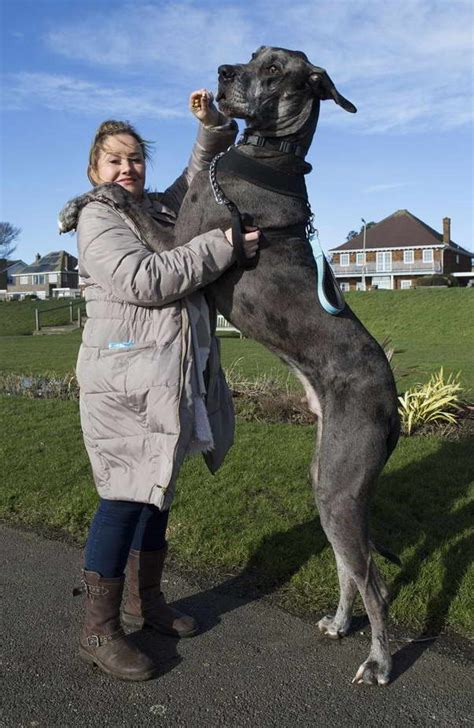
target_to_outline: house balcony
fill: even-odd
[[[368,262],[365,266],[356,264],[345,265],[335,264],[330,264],[336,276],[361,275],[365,272],[365,275],[381,275],[385,274],[398,275],[408,275],[412,274],[427,275],[442,272],[442,265],[441,261],[434,261],[429,263],[425,263],[421,261],[416,261],[410,264],[406,264],[402,262],[394,261],[392,263],[383,265],[375,262]]]

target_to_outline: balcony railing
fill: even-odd
[[[421,261],[416,261],[410,264],[406,264],[398,261],[394,261],[390,264],[378,264],[375,262],[368,262],[365,266],[356,264],[344,265],[336,264],[332,264],[333,271],[337,275],[358,274],[362,275],[365,267],[365,275],[392,274],[408,274],[421,273],[425,274],[434,273],[440,273],[442,269],[441,261],[434,261],[430,263],[426,263]]]

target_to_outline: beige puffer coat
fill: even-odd
[[[179,469],[196,436],[196,402],[204,379],[207,383],[205,402],[213,439],[213,449],[203,454],[212,473],[219,467],[233,441],[234,417],[232,402],[220,365],[218,339],[208,338],[190,318],[190,309],[209,317],[204,295],[199,289],[214,280],[234,262],[234,252],[220,229],[197,236],[186,245],[163,253],[152,252],[140,237],[140,232],[121,210],[100,202],[90,202],[80,213],[77,229],[80,274],[84,280],[87,315],[76,371],[80,387],[81,426],[99,495],[104,498],[152,503],[164,510],[170,506]],[[233,142],[237,127],[234,123],[212,129],[201,127],[187,169],[166,192],[158,196],[145,196],[143,205],[166,232],[174,222],[191,179],[199,171],[207,167],[213,156]],[[209,352],[206,371],[203,378],[198,354],[200,347]]]

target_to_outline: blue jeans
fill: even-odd
[[[154,551],[164,548],[166,544],[165,536],[168,520],[169,510],[160,511],[155,505],[126,501],[100,499],[99,505],[91,523],[85,549],[85,570],[97,572],[107,578],[121,577],[124,572],[130,549],[146,551]]]

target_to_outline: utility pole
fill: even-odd
[[[366,228],[367,224],[364,218],[360,218],[364,226],[363,233],[363,256],[362,279],[362,290],[365,291],[366,289]]]

